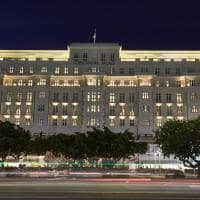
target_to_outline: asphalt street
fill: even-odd
[[[118,179],[90,179],[52,179],[19,179],[21,180],[14,179],[8,179],[0,180],[0,199],[22,199],[31,200],[35,199],[40,200],[49,199],[54,200],[58,199],[77,200],[84,200],[88,199],[95,200],[117,200],[115,199],[122,200],[130,199],[137,200],[147,200],[145,199],[154,200],[187,200],[200,200],[200,181],[167,180],[160,180],[140,179],[142,180],[134,179]]]

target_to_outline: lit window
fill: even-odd
[[[96,79],[88,79],[87,81],[87,85],[92,86],[96,86]]]
[[[147,92],[143,92],[142,95],[142,99],[149,99],[149,93]]]
[[[112,119],[110,119],[109,124],[109,126],[113,127],[114,126],[115,126],[114,120]]]
[[[176,99],[177,103],[182,103],[182,94],[176,94]]]
[[[59,66],[58,68],[57,66],[55,69],[55,74],[59,74],[60,70]]]
[[[40,79],[38,83],[36,84],[40,86],[45,86],[46,84],[46,79]]]
[[[15,122],[15,124],[19,126],[20,124],[20,119],[16,119]]]
[[[10,67],[9,69],[9,73],[13,73],[14,71],[14,67]]]
[[[110,93],[109,96],[109,101],[110,103],[114,103],[115,101],[115,94],[114,93]]]
[[[22,80],[18,80],[18,86],[23,86],[23,81]]]
[[[64,67],[64,74],[68,74],[68,67]]]
[[[196,86],[196,81],[194,80],[190,80],[189,82],[189,86]]]
[[[24,69],[22,68],[24,67],[20,67],[20,74],[22,74]]]
[[[193,105],[192,104],[191,111],[193,113],[197,113],[198,111],[197,106]]]
[[[39,98],[45,98],[45,92],[43,91],[41,92],[39,92]]]
[[[25,119],[25,126],[30,126],[30,119]]]
[[[32,75],[33,71],[33,67],[30,67],[29,69],[29,73],[31,73]]]
[[[18,107],[16,109],[16,115],[20,115],[21,113],[21,109],[22,108]]]
[[[196,93],[192,93],[190,97],[192,102],[196,102],[197,100],[197,94]]]
[[[143,110],[142,108],[143,112],[149,112],[149,105],[143,105]]]
[[[166,81],[166,87],[169,87],[169,81]]]
[[[162,125],[162,119],[157,119],[156,121],[156,125],[157,127],[161,127]]]
[[[91,73],[92,71],[93,73],[97,72],[97,69],[94,67],[92,67],[91,69]]]
[[[176,87],[181,87],[181,82],[182,81],[178,80],[176,82]]]
[[[161,116],[162,115],[161,110],[161,106],[156,106],[156,114],[157,116]]]
[[[28,86],[32,86],[33,84],[33,80],[28,80]]]
[[[44,119],[39,119],[39,125],[42,126],[44,125]]]
[[[17,97],[16,100],[17,102],[21,102],[22,100],[22,93],[17,93]]]
[[[47,67],[41,67],[41,71],[42,73],[46,73],[47,71]]]
[[[75,67],[74,70],[74,74],[76,74],[76,76],[79,72],[77,67]]]
[[[72,122],[72,126],[77,126],[77,119],[73,119]]]
[[[27,102],[31,102],[32,100],[32,93],[28,92],[30,93],[27,93]]]

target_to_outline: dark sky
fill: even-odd
[[[102,0],[0,0],[0,49],[65,49],[68,44],[72,42],[91,42],[93,30],[96,26],[97,32],[97,42],[119,42],[123,47],[123,49],[200,49],[200,1],[188,0],[189,1],[179,0]]]

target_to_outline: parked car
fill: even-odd
[[[165,177],[166,178],[185,178],[185,176],[184,172],[177,170],[178,171],[168,172]]]

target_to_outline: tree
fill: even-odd
[[[8,121],[2,122],[4,121],[0,121],[0,156],[3,161],[5,160],[8,155],[10,155],[18,159],[20,158],[20,156],[27,153],[29,143],[30,139],[30,135],[29,131],[27,131],[20,127],[15,125]]]
[[[155,135],[156,142],[160,147],[161,148],[164,155],[169,157],[172,154],[181,161],[183,162],[184,166],[189,167],[194,169],[197,168],[198,170],[198,177],[200,177],[200,118],[199,118],[187,121],[176,121],[178,120],[170,121],[166,122],[160,129],[156,130],[156,137]]]

